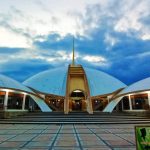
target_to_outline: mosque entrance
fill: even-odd
[[[85,111],[86,110],[86,106],[85,95],[83,91],[79,90],[75,90],[71,93],[70,98],[71,96],[70,106],[70,110],[73,111]]]
[[[80,100],[73,100],[72,103],[72,111],[82,111],[82,101]]]

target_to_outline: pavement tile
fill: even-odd
[[[53,135],[49,135],[47,134],[45,135],[42,134],[38,136],[33,139],[32,141],[49,141],[53,140],[55,136]]]
[[[119,146],[127,146],[134,145],[124,140],[105,140],[109,145],[114,146],[118,145]]]
[[[60,146],[62,147],[55,147],[51,149],[53,150],[82,150],[78,147],[64,147]]]
[[[0,134],[5,134],[7,131],[8,130],[2,129],[0,130]]]
[[[52,134],[53,133],[57,133],[59,131],[56,129],[51,130],[53,129],[49,130],[45,130],[41,133]]]
[[[108,147],[89,147],[87,148],[83,148],[83,150],[113,150]]]
[[[72,141],[76,141],[76,139],[74,138],[58,138],[58,140],[68,141],[68,142]]]
[[[122,148],[113,148],[113,150],[136,150],[136,148],[126,147],[128,148],[124,148],[120,147]]]
[[[18,150],[49,150],[49,147],[27,147],[29,148],[25,148],[17,149]],[[10,150],[10,149],[9,148],[9,150]]]
[[[14,129],[10,129],[12,130],[8,130],[5,134],[21,134],[25,132],[27,130],[22,130]]]
[[[75,133],[75,131],[71,130],[62,130],[61,129],[60,134],[64,134],[67,133],[65,134],[70,133]]]
[[[68,141],[70,142],[62,140],[58,140],[57,142],[56,140],[55,146],[70,146],[74,147],[79,145],[77,141]]]
[[[125,147],[127,148],[120,147],[116,147],[118,148],[113,148],[113,150],[136,150],[136,148],[134,147]]]
[[[33,149],[40,150],[47,150],[51,148],[51,149],[56,150],[77,150],[82,148],[84,150],[107,150],[112,149],[109,147],[111,147],[115,150],[135,150],[135,140],[134,125],[120,124],[122,125],[102,125],[98,124],[94,125],[78,124],[72,125],[47,125],[27,124],[6,124],[6,126],[1,124],[0,129],[0,150],[35,150]],[[62,127],[59,133],[58,132],[60,128],[60,126],[62,126]],[[54,145],[51,144],[54,142]],[[104,140],[105,142],[102,141]]]
[[[78,133],[82,133],[91,134],[91,131],[88,129],[76,129],[77,134]]]
[[[24,146],[27,147],[49,147],[52,143],[52,141],[33,141],[35,142],[30,142],[26,145]]]
[[[75,133],[59,133],[58,137],[59,136],[65,136],[70,137],[75,136]]]
[[[42,129],[43,130],[48,128],[48,125],[38,125],[40,126],[36,126],[32,129],[36,130],[34,129]]]
[[[135,136],[134,134],[117,134],[115,135],[119,136],[124,139],[133,143],[134,145],[135,143],[136,145]]]
[[[113,134],[96,134],[104,140],[121,140],[123,139]]]
[[[49,130],[58,130],[60,126],[61,125],[50,125],[46,128]]]
[[[20,135],[10,139],[7,141],[29,141],[34,137],[36,136],[34,135],[28,135],[24,134],[26,135]]]
[[[32,133],[41,133],[43,130],[38,129],[40,130],[35,130],[31,129],[33,130],[28,130],[25,132],[26,134],[30,133],[34,134]]]
[[[16,141],[18,142],[13,142],[7,141],[9,142],[4,142],[0,144],[0,148],[5,147],[14,148],[18,148],[22,146],[25,142],[20,142]]]
[[[106,145],[104,142],[99,140],[100,141],[96,140],[98,141],[86,141],[88,140],[84,141],[83,140],[81,141],[80,141],[82,146],[84,147],[85,146],[102,146]]]
[[[5,141],[15,136],[16,135],[0,135],[0,142]]]
[[[100,134],[105,133],[103,134],[108,133],[108,131],[104,129],[92,129],[93,132],[99,134],[97,133],[102,133]]]

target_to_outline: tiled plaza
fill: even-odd
[[[91,125],[85,124],[65,125],[57,124],[51,125],[25,124],[0,124],[0,150],[56,150],[135,150],[135,142],[134,127],[135,125],[128,124],[124,125],[120,124],[120,125],[115,124],[109,125]]]

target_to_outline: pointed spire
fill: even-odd
[[[72,65],[75,65],[75,56],[74,43],[74,36],[73,38],[73,43],[72,56]]]

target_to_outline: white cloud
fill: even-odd
[[[16,69],[15,67],[11,68],[4,68],[2,67],[6,65],[5,64],[14,62],[25,61],[32,61],[41,62],[41,61],[46,64],[49,64],[55,66],[59,66],[63,64],[71,64],[72,60],[72,52],[68,52],[64,50],[59,50],[57,51],[53,50],[47,51],[35,49],[33,46],[32,49],[25,49],[21,50],[16,54],[8,55],[8,53],[1,54],[0,57],[0,70],[6,70],[8,71],[14,69],[12,68]],[[92,65],[99,66],[106,66],[108,65],[108,61],[105,57],[92,55],[85,55],[78,52],[76,52],[75,55],[75,63],[79,63],[77,62],[81,60],[81,61],[86,63],[87,62]]]
[[[105,28],[105,25],[109,24],[118,32],[127,32],[131,29],[139,32],[138,36],[144,40],[149,39],[149,29],[143,24],[139,21],[140,18],[145,16],[149,13],[148,0],[145,0],[136,2],[136,0],[123,0],[119,2],[115,0],[110,1],[108,0],[104,1],[98,0],[79,0],[73,1],[63,0],[59,1],[49,0],[41,1],[43,0],[36,0],[26,1],[14,0],[12,1],[8,0],[0,1],[0,22],[4,22],[3,27],[5,31],[0,30],[1,39],[0,46],[4,46],[15,47],[27,47],[31,45],[33,40],[38,36],[46,36],[52,32],[56,32],[62,36],[63,36],[69,33],[76,35],[78,34],[90,37],[90,33],[94,30],[96,30],[99,28]],[[106,36],[106,42],[110,43],[110,46],[115,44],[116,40],[114,37]],[[120,3],[120,5],[116,4]]]
[[[0,27],[0,47],[12,47],[19,48],[19,47],[23,48],[27,48],[31,46],[31,42],[25,37],[21,35],[10,31],[2,27]]]
[[[72,16],[69,12],[73,11],[80,12],[80,13],[84,11],[87,4],[95,3],[99,0],[95,0],[95,2],[91,0],[87,1],[86,0],[80,1],[79,0],[73,1],[63,0],[59,1],[49,0],[42,1],[38,0],[35,0],[20,2],[20,0],[15,0],[12,2],[8,0],[4,2],[0,1],[0,5],[6,7],[1,10],[0,9],[1,16],[4,15],[4,17],[8,19],[7,22],[9,24],[17,29],[23,29],[21,30],[26,31],[28,30],[31,34],[32,36],[41,35],[46,35],[50,32],[57,32],[61,34],[61,35],[65,35],[69,33],[76,34],[79,30],[78,26],[76,24],[76,16]]]
[[[149,0],[137,1],[137,2],[134,0],[130,0],[132,1],[123,1],[124,5],[124,7],[123,5],[124,10],[122,14],[118,20],[117,21],[115,27],[114,25],[114,30],[119,32],[123,32],[130,33],[131,29],[132,30],[138,33],[137,35],[138,37],[144,40],[146,39],[150,39],[150,28],[146,25],[141,22],[140,19],[144,17],[149,15]]]
[[[56,32],[62,36],[63,36],[69,33],[74,34],[78,34],[83,35],[89,37],[89,34],[94,31],[95,32],[101,28],[103,29],[108,24],[118,32],[124,32],[129,33],[130,29],[138,32],[138,35],[141,39],[146,40],[150,39],[149,28],[147,27],[139,21],[141,17],[143,17],[147,15],[149,11],[148,4],[148,0],[144,0],[136,2],[136,0],[123,0],[119,2],[115,0],[110,1],[108,0],[104,1],[98,0],[78,0],[74,1],[62,0],[61,1],[49,0],[42,1],[38,0],[25,1],[15,0],[12,1],[8,0],[0,1],[0,46],[13,47],[22,47],[27,48],[32,47],[32,42],[37,39],[43,42],[47,35],[53,32]],[[119,41],[116,37],[109,34],[109,28],[108,32],[105,36],[104,42],[108,43],[110,47],[115,45]],[[62,58],[67,60],[69,54],[65,54]],[[116,3],[116,4],[120,3],[120,5],[112,5]],[[49,62],[54,60],[49,58]]]
[[[148,33],[143,34],[141,37],[143,40],[150,40],[150,34]]]
[[[102,62],[106,62],[106,59],[105,58],[101,56],[97,56],[85,55],[84,57],[83,55],[83,60],[87,60],[86,61],[95,63]]]
[[[87,63],[94,66],[102,66],[100,67],[104,66],[106,67],[107,65],[107,68],[110,64],[108,60],[104,57],[102,56],[88,55],[84,55],[80,56],[80,59],[84,61],[86,62],[84,63],[88,62]]]

